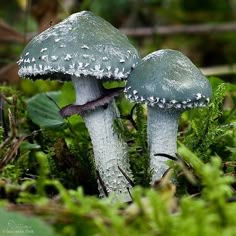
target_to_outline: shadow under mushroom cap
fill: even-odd
[[[64,80],[63,74],[76,76],[85,75],[95,76],[98,78],[103,78],[126,79],[130,72],[140,60],[136,49],[130,43],[127,37],[105,20],[95,15],[92,12],[84,11],[73,14],[61,22],[51,27],[35,37],[30,41],[23,51],[18,63],[19,67],[19,76],[24,77],[38,77],[42,76],[45,78],[47,74],[60,80]]]
[[[208,80],[194,64],[184,55],[180,52],[169,49],[161,50],[152,53],[143,58],[142,62],[138,64],[129,76],[125,91],[127,97],[132,101],[140,103],[146,103],[151,106],[157,106],[161,108],[168,108],[185,109],[204,106],[208,104],[212,95],[212,91],[211,86]]]

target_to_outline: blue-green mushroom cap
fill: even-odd
[[[18,62],[19,68],[19,77],[27,77],[33,79],[42,78],[64,80],[69,80],[71,75],[79,76],[84,75],[94,76],[99,79],[125,79],[138,62],[140,60],[137,51],[131,44],[126,36],[102,18],[95,15],[91,12],[85,11],[73,14],[61,22],[49,28],[35,37],[26,45]]]
[[[212,95],[212,89],[208,80],[194,64],[184,55],[179,51],[168,49],[162,49],[154,52],[144,57],[141,63],[139,63],[131,73],[128,79],[125,90],[126,96],[132,101],[139,103],[146,103],[151,106],[157,106],[160,108],[169,108],[184,109],[196,107],[202,107],[208,104]]]

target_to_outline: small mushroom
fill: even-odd
[[[75,105],[83,106],[85,109],[87,103],[93,104],[94,109],[88,110],[82,114],[90,135],[92,141],[96,168],[105,186],[106,192],[114,193],[118,198],[120,194],[125,201],[130,199],[128,188],[130,187],[130,183],[120,170],[124,171],[128,176],[132,177],[128,162],[127,151],[127,145],[118,136],[113,128],[114,119],[120,117],[113,98],[106,107],[101,105],[101,99],[105,93],[102,85],[102,81],[124,80],[128,77],[132,68],[137,64],[140,59],[136,50],[130,43],[125,35],[102,18],[95,16],[92,12],[84,11],[73,14],[61,22],[51,27],[32,39],[23,51],[19,61],[19,76],[34,79],[48,79],[64,81],[72,79],[76,94],[76,100]],[[75,106],[70,105],[74,107],[67,106],[66,111],[76,111]],[[102,187],[100,185],[100,196],[105,194]],[[95,102],[100,99],[100,103]]]
[[[166,157],[157,155],[155,154],[167,154],[173,156],[175,156],[177,149],[176,138],[177,140],[178,121],[181,113],[188,109],[206,106],[209,102],[212,94],[212,90],[208,80],[192,62],[184,55],[180,52],[175,50],[166,49],[154,52],[143,58],[142,62],[138,64],[129,76],[125,91],[128,98],[130,100],[137,103],[146,103],[148,106],[147,129],[149,150],[150,152],[150,168],[153,170],[152,183],[163,176],[168,167],[166,163]]]

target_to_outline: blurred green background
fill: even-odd
[[[104,18],[118,28],[122,29],[128,36],[139,51],[142,57],[153,51],[164,48],[168,48],[180,50],[189,57],[197,65],[201,67],[210,67],[222,65],[230,66],[234,64],[236,60],[236,49],[235,45],[236,39],[236,0],[117,0],[113,1],[107,0],[32,0],[16,0],[6,1],[0,0],[0,83],[4,81],[18,83],[17,68],[16,62],[27,41],[35,35],[60,21],[72,13],[84,10],[89,10]],[[231,67],[227,67],[225,72],[221,76],[226,80],[231,82],[236,80]],[[180,27],[180,31],[175,33],[176,27]],[[213,70],[212,74],[217,73]]]

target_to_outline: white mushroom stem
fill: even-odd
[[[150,168],[153,172],[152,173],[152,178],[151,183],[153,184],[155,180],[160,179],[168,168],[167,162],[168,158],[161,156],[155,156],[155,154],[161,153],[168,154],[174,157],[177,150],[177,140],[178,122],[181,112],[176,110],[167,109],[163,109],[156,107],[148,107],[148,120],[147,127],[148,139],[148,143],[150,155]]]
[[[108,193],[114,193],[115,197],[126,202],[131,200],[128,189],[132,188],[131,187],[128,181],[121,172],[118,167],[118,166],[130,177],[132,177],[129,166],[127,148],[126,143],[119,138],[113,127],[114,121],[119,115],[114,100],[105,107],[99,107],[83,115],[84,120],[92,141],[95,162],[95,166],[103,182]],[[79,78],[74,76],[72,79],[76,92],[76,105],[82,105],[88,102],[96,99],[102,96],[103,90],[99,82],[94,77],[81,77]],[[105,195],[100,185],[99,189],[101,197]]]

